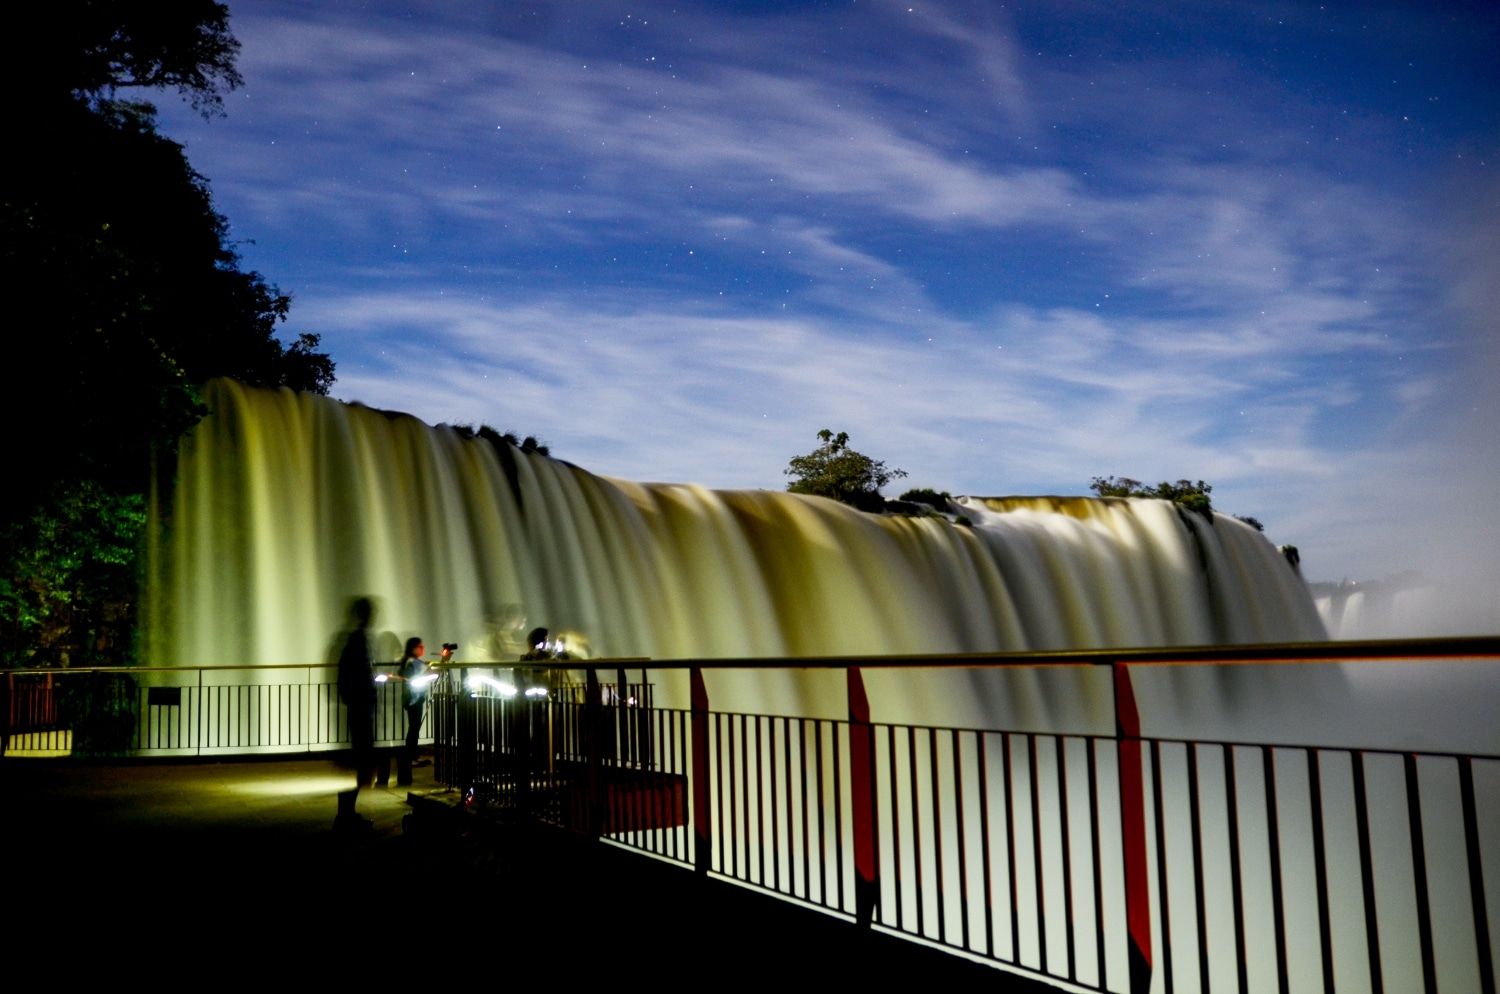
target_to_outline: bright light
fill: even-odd
[[[414,688],[421,688],[438,679],[438,674],[429,674],[413,678],[409,681]]]
[[[379,674],[375,676],[375,683],[383,683],[389,681],[389,676],[385,674]]]
[[[348,790],[350,785],[349,774],[334,776],[319,773],[312,775],[287,775],[245,782],[231,782],[218,788],[231,793],[273,797],[318,794],[332,794]]]
[[[504,697],[508,698],[517,695],[517,688],[512,685],[481,674],[473,673],[468,676],[468,685],[473,690],[477,690],[484,686],[488,686]]]
[[[525,696],[532,698],[538,698],[547,696],[548,691],[542,687],[530,687],[525,692]]]

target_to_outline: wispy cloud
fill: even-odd
[[[832,426],[924,484],[973,492],[1081,489],[1095,473],[1212,479],[1231,508],[1287,524],[1313,561],[1386,564],[1371,536],[1394,525],[1410,501],[1367,500],[1354,512],[1336,488],[1368,493],[1425,477],[1467,445],[1444,436],[1482,346],[1486,277],[1471,275],[1488,249],[1471,218],[1435,216],[1392,152],[1403,115],[1344,105],[1207,43],[1117,42],[1144,11],[1082,6],[1076,23],[1033,45],[1024,18],[991,5],[861,3],[859,12],[809,8],[763,16],[602,4],[533,22],[478,10],[424,20],[247,2],[235,7],[248,85],[221,123],[168,114],[240,231],[259,240],[246,257],[297,293],[292,327],[325,333],[340,363],[337,393],[437,420],[483,420],[551,437],[561,454],[599,472],[734,486],[779,486],[786,459]],[[1165,34],[1186,37],[1201,14],[1153,12]]]

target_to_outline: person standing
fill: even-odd
[[[372,820],[356,813],[356,798],[361,787],[368,786],[374,775],[374,723],[376,703],[376,685],[369,629],[374,613],[373,605],[369,598],[361,597],[354,602],[352,612],[356,625],[347,638],[339,659],[338,678],[339,693],[345,705],[356,775],[355,788],[338,793],[338,811],[334,826],[338,832],[366,831],[373,827]]]
[[[420,638],[414,637],[407,640],[398,677],[403,683],[403,700],[407,721],[405,748],[398,767],[398,786],[409,786],[412,782],[412,768],[418,758],[419,750],[418,742],[428,690],[428,667],[423,658],[425,648]],[[445,660],[449,651],[445,647],[444,654]]]

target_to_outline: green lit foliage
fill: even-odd
[[[25,519],[8,524],[0,536],[0,551],[8,568],[0,577],[0,611],[4,614],[0,636],[0,664],[7,667],[49,665],[128,665],[134,662],[131,629],[136,597],[136,551],[145,519],[144,500],[137,494],[116,494],[91,480],[68,487]]]
[[[1138,480],[1126,477],[1093,477],[1089,488],[1101,497],[1136,497],[1168,500],[1206,516],[1210,515],[1212,510],[1210,494],[1213,487],[1201,480],[1195,482],[1185,479],[1180,479],[1174,483],[1163,481],[1154,487],[1146,487]]]
[[[848,448],[848,434],[840,431],[836,436],[830,429],[823,429],[816,434],[823,444],[809,454],[792,458],[784,474],[795,478],[787,487],[788,492],[828,497],[866,511],[877,512],[883,509],[885,501],[878,491],[893,479],[908,475],[900,469],[887,469],[885,463]]]

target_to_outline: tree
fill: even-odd
[[[907,474],[899,469],[887,470],[885,463],[848,448],[848,434],[840,431],[836,436],[830,429],[822,429],[816,435],[824,443],[810,454],[793,457],[783,474],[796,478],[787,487],[788,492],[828,497],[866,511],[876,512],[883,509],[884,499],[878,491],[894,478],[904,478]]]
[[[1210,515],[1212,510],[1210,494],[1213,487],[1201,480],[1195,482],[1181,478],[1173,484],[1163,480],[1153,488],[1144,487],[1140,481],[1130,477],[1093,477],[1090,487],[1099,497],[1137,497],[1169,500],[1206,516]]]
[[[930,488],[912,488],[902,493],[898,499],[905,502],[923,504],[938,510],[946,510],[952,495],[947,491],[938,492]]]
[[[43,98],[73,97],[91,101],[112,98],[120,88],[174,88],[206,115],[222,108],[222,93],[238,87],[243,82],[233,63],[240,46],[230,31],[228,6],[208,0],[55,0],[51,3],[19,5],[8,13],[6,72],[13,84],[12,93],[38,92]]]
[[[208,117],[221,110],[222,94],[240,83],[226,6],[204,0],[59,0],[17,7],[0,42],[12,100],[13,130],[0,207],[0,282],[15,311],[10,341],[25,340],[25,360],[10,367],[32,385],[25,402],[14,404],[6,438],[12,481],[0,497],[0,618],[6,662],[130,662],[134,561],[152,452],[170,457],[180,436],[206,413],[197,389],[212,376],[327,393],[335,367],[313,334],[286,345],[274,335],[291,299],[258,273],[244,271],[204,177],[191,168],[182,146],[157,133],[154,106],[119,96],[126,89],[174,88]],[[85,547],[107,532],[111,548],[131,552],[103,561]],[[124,636],[98,636],[104,618]]]

